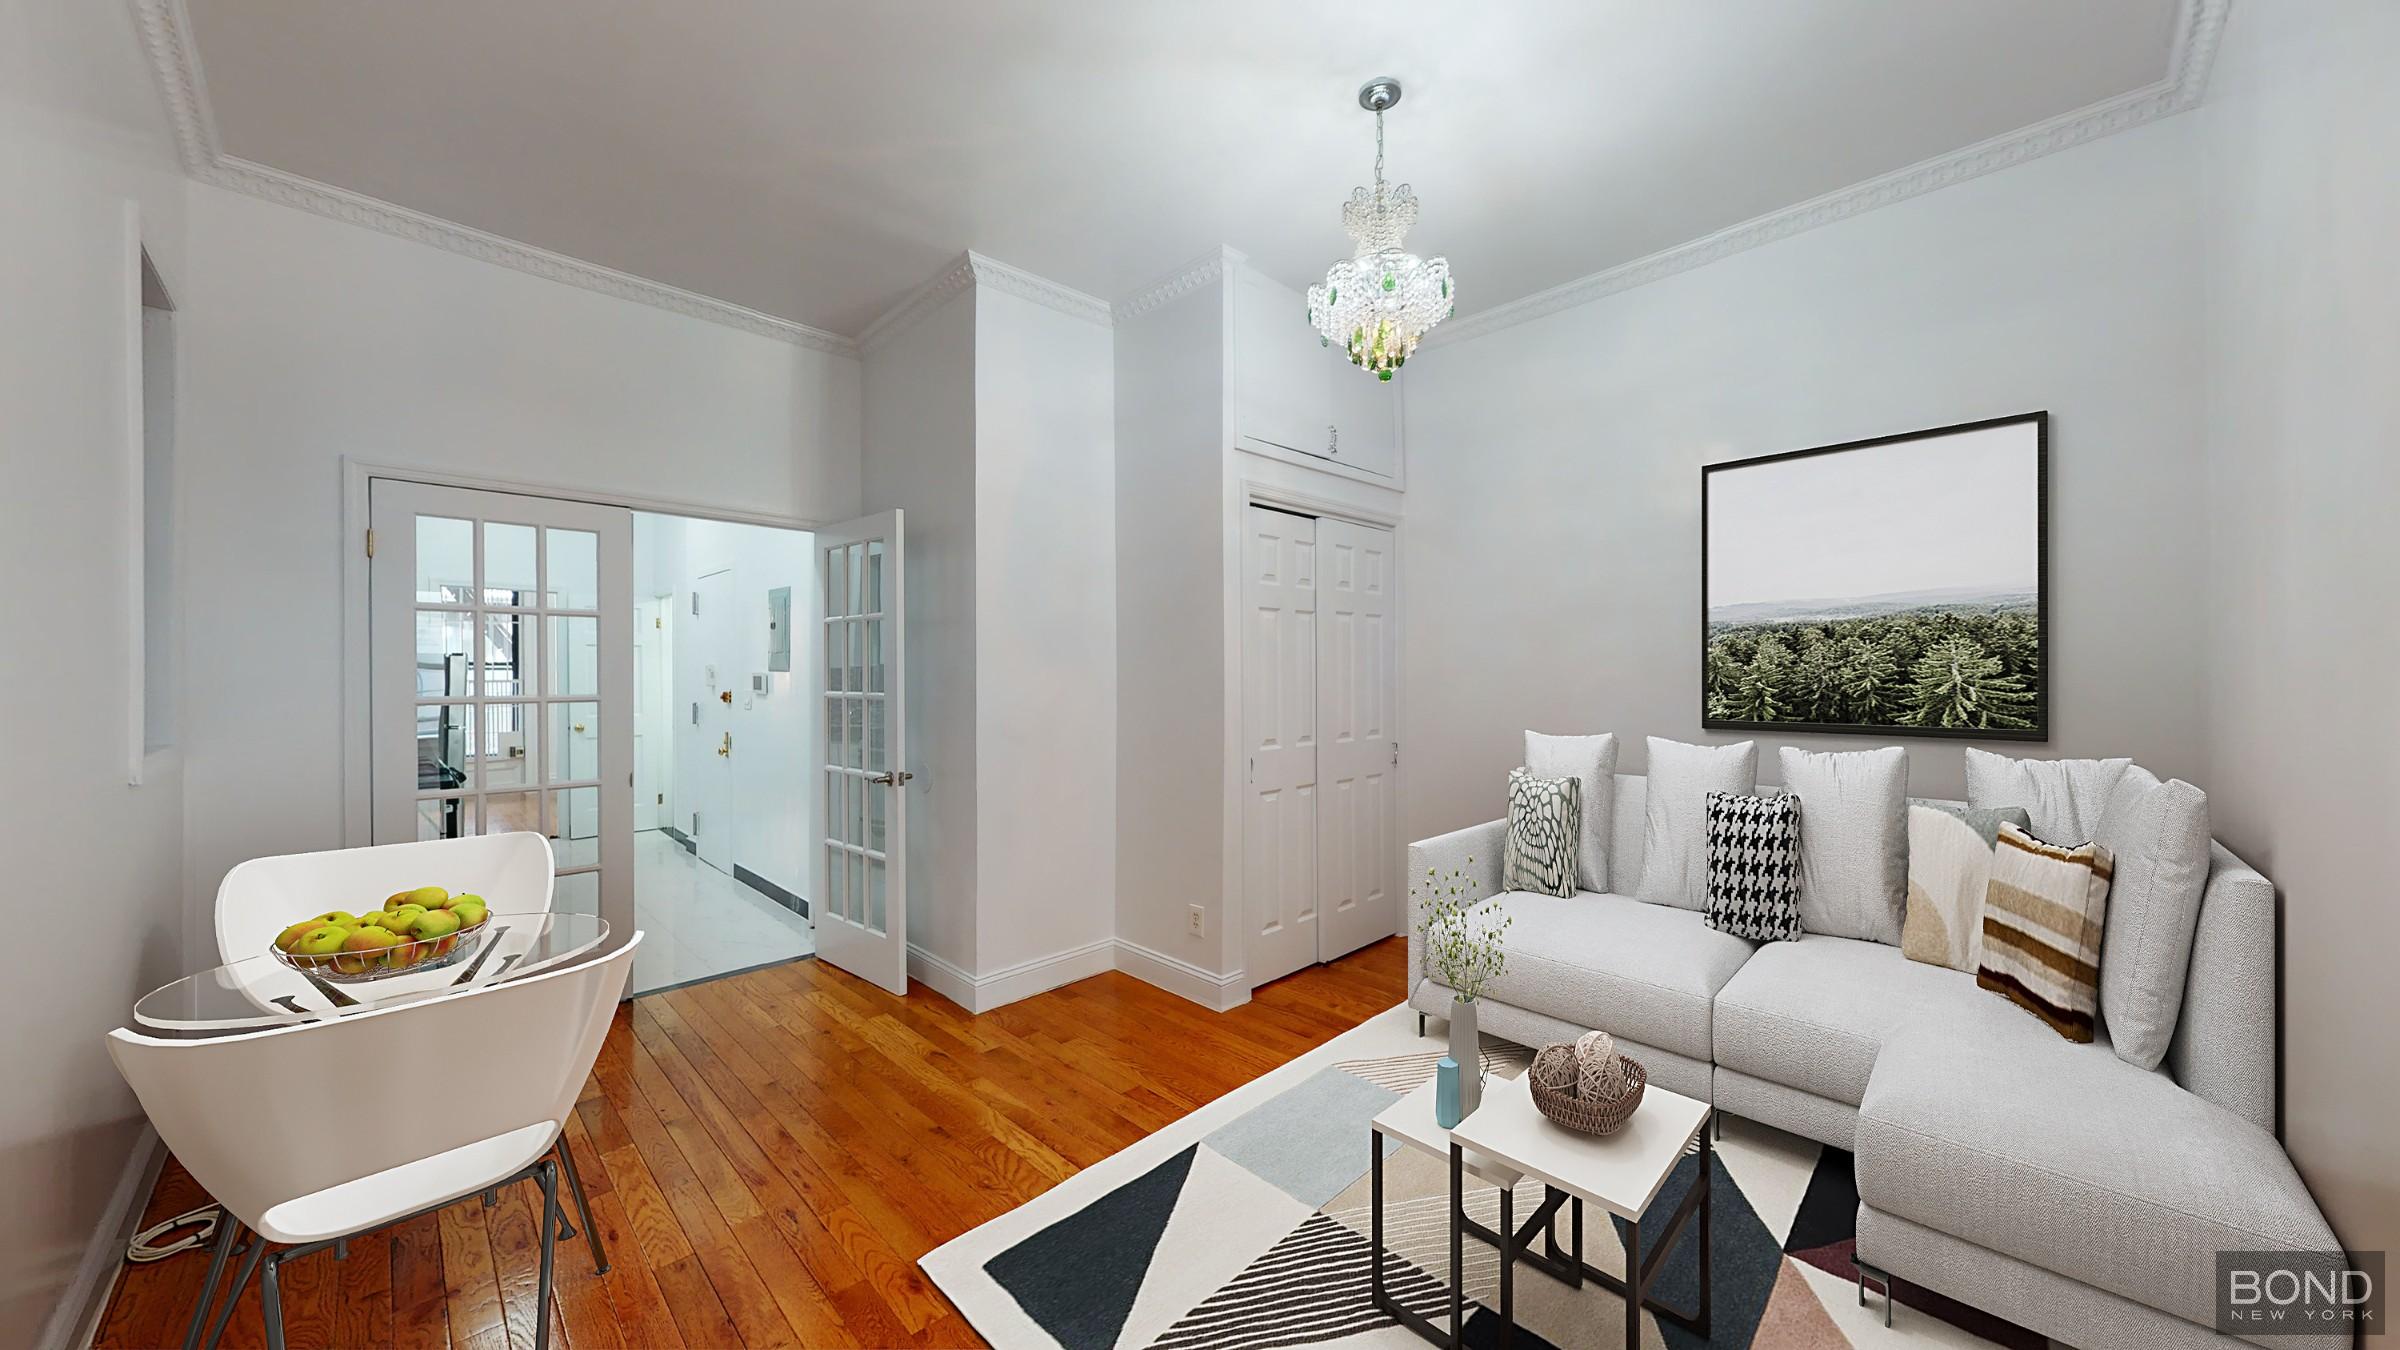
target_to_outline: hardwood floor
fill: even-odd
[[[638,999],[622,1008],[568,1127],[613,1269],[600,1277],[581,1238],[559,1244],[552,1345],[577,1347],[968,1346],[982,1341],[914,1265],[923,1253],[1401,1000],[1406,948],[1398,937],[1267,986],[1245,1007],[1218,1015],[1121,974],[1105,974],[974,1018],[919,985],[902,1001],[814,959]],[[519,1184],[488,1212],[477,1198],[353,1243],[347,1262],[325,1251],[285,1265],[285,1319],[290,1347],[531,1346],[537,1262],[537,1192]],[[203,1252],[125,1269],[94,1343],[104,1348],[178,1345],[208,1263]],[[147,1205],[146,1225],[206,1202],[198,1185],[172,1161]],[[265,1343],[255,1281],[225,1333],[229,1347]]]

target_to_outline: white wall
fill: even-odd
[[[979,817],[977,974],[985,976],[1112,938],[1117,874],[1117,601],[1112,350],[1110,329],[996,289],[978,286],[975,295],[976,722]]]
[[[2284,1128],[2287,1145],[2346,1246],[2354,1250],[2400,1249],[2400,1058],[2392,1054],[2392,960],[2400,939],[2386,840],[2400,789],[2400,720],[2393,698],[2400,643],[2392,585],[2400,566],[2400,295],[2400,90],[2389,61],[2400,48],[2400,10],[2381,0],[2332,0],[2310,5],[2236,4],[2207,104],[2196,115],[2206,135],[2209,196],[2207,461],[2212,495],[2207,580],[2211,816],[2218,833],[2275,880],[2283,899]]]
[[[859,507],[859,363],[552,282],[223,190],[192,186],[191,252],[204,261],[181,286],[187,484],[189,894],[204,903],[227,868],[248,856],[341,845],[342,559],[342,457],[826,521],[850,518]]]
[[[970,288],[867,354],[863,360],[865,423],[864,510],[905,510],[906,768],[917,776],[905,791],[909,945],[969,976],[976,968],[977,714],[975,680],[977,532],[974,453],[976,305]],[[922,959],[912,952],[910,973],[924,979]]]
[[[1418,838],[1500,814],[1505,771],[1521,761],[1521,730],[1618,732],[1623,771],[1642,771],[1644,735],[1722,742],[1744,737],[1699,730],[1699,465],[2034,409],[2050,409],[2051,739],[2039,755],[2132,754],[2162,774],[2198,778],[2205,766],[2199,250],[2193,120],[2179,117],[1862,215],[1477,340],[1434,347],[1406,374],[1409,464],[1404,682],[1405,837]],[[1958,796],[1964,783],[1958,742],[1911,741],[1910,789],[1919,795]],[[1867,737],[1759,737],[1766,766],[1780,743],[1858,749]]]
[[[12,579],[0,595],[0,706],[5,706],[6,773],[0,776],[0,860],[8,878],[9,941],[0,948],[0,1014],[10,1023],[0,1108],[0,1322],[13,1344],[50,1338],[53,1309],[73,1317],[77,1268],[107,1213],[142,1132],[139,1107],[104,1053],[104,1032],[126,1023],[135,998],[183,972],[186,933],[179,896],[183,798],[181,761],[173,752],[151,757],[140,788],[128,787],[132,703],[141,699],[126,597],[139,586],[128,521],[138,520],[132,352],[139,344],[124,211],[137,202],[148,247],[177,298],[187,278],[183,183],[127,6],[71,0],[0,0],[0,401],[0,574]]]
[[[729,632],[730,650],[696,652],[689,627],[676,630],[668,673],[666,758],[679,785],[687,781],[686,765],[704,764],[717,748],[685,715],[689,703],[704,693],[690,673],[709,660],[720,666],[720,682],[734,690],[729,819],[710,823],[731,833],[734,864],[815,903],[811,869],[817,830],[814,812],[819,760],[814,676],[822,646],[821,593],[816,583],[812,534],[741,523],[636,513],[634,549],[638,599],[669,595],[668,610],[679,619],[689,615],[694,582],[715,572],[732,570],[736,619]],[[767,594],[778,586],[791,588],[791,670],[768,671]],[[689,795],[671,797],[672,823],[687,831],[695,800]],[[752,674],[767,675],[770,690],[762,696],[750,691]]]

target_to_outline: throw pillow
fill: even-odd
[[[1905,749],[1895,746],[1868,751],[1812,753],[1785,746],[1779,752],[1784,789],[1800,798],[1809,824],[1801,839],[1799,908],[1802,925],[1809,932],[1899,945],[1906,897],[1908,849]]]
[[[1529,772],[1542,777],[1576,777],[1581,785],[1582,822],[1578,852],[1577,880],[1582,890],[1605,893],[1610,889],[1610,833],[1613,820],[1617,741],[1613,733],[1583,736],[1556,736],[1525,731],[1525,766]]]
[[[1521,768],[1512,770],[1509,781],[1509,815],[1503,843],[1502,889],[1560,896],[1575,894],[1577,848],[1581,825],[1581,784],[1576,778],[1541,778]]]
[[[1705,921],[1710,927],[1752,940],[1798,940],[1803,928],[1799,907],[1799,879],[1801,851],[1800,799],[1789,795],[1761,796],[1710,791],[1706,799],[1707,841],[1707,888]]]
[[[1999,829],[2003,823],[2029,830],[2029,815],[2021,806],[1984,810],[1962,806],[1911,801],[1908,810],[1907,894],[1900,949],[1907,958],[1972,974],[1978,969],[1983,911]]]
[[[1700,746],[1649,736],[1645,801],[1644,870],[1635,899],[1694,910],[1706,907],[1706,797],[1712,791],[1747,795],[1756,785],[1756,744],[1752,740],[1724,746]]]
[[[2039,839],[2081,842],[2092,839],[2109,796],[2131,763],[2130,758],[2045,760],[2020,759],[1970,748],[1964,752],[1968,805],[1979,808],[2023,806],[2032,818],[2031,833]]]
[[[2012,824],[2001,826],[1985,906],[1977,982],[2033,1013],[2070,1042],[2088,1043],[2094,1040],[2104,922],[2112,863],[2103,847],[2087,843],[2071,849],[2042,842]]]
[[[2148,1071],[2156,1069],[2166,1053],[2178,1018],[2212,850],[2207,799],[2201,789],[2179,779],[2163,782],[2137,764],[2122,775],[2101,816],[2093,840],[2114,859],[2115,878],[2108,907],[2100,1004],[2103,1019],[2117,1057]]]

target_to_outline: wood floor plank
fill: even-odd
[[[929,1250],[1400,1001],[1406,944],[1395,938],[1262,987],[1244,1007],[1219,1014],[1114,971],[975,1017],[918,984],[902,1000],[820,961],[796,962],[637,1000],[620,1009],[566,1126],[613,1269],[599,1275],[581,1238],[558,1244],[551,1335],[561,1350],[766,1345],[956,1347],[981,1341],[915,1264]],[[488,1213],[477,1196],[355,1243],[348,1262],[321,1252],[284,1268],[290,1350],[336,1345],[521,1350],[530,1345],[538,1254],[538,1189],[520,1184]],[[93,1343],[108,1350],[178,1344],[208,1262],[200,1252],[124,1270]],[[202,1189],[171,1159],[143,1210],[152,1223],[207,1201]],[[256,1281],[237,1306],[223,1343],[235,1350],[264,1344]]]

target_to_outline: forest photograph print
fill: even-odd
[[[2046,412],[1705,466],[1702,477],[1703,589],[1703,726],[1712,729],[1774,729],[2035,740],[2047,738],[2045,500]]]

